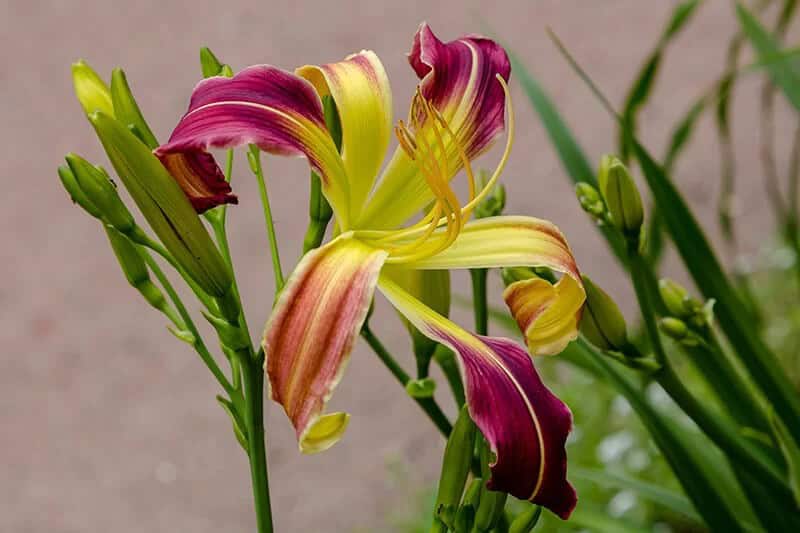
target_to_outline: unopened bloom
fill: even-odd
[[[548,507],[565,518],[575,506],[576,494],[567,480],[564,444],[572,423],[570,410],[543,385],[525,348],[507,339],[473,335],[418,300],[407,283],[409,270],[438,270],[516,266],[545,266],[563,275],[556,284],[537,278],[512,283],[503,294],[534,355],[558,353],[576,336],[584,295],[580,274],[563,235],[551,222],[523,216],[498,216],[469,221],[476,207],[494,187],[509,156],[514,124],[506,85],[511,69],[505,50],[492,40],[471,35],[445,44],[424,23],[415,36],[408,61],[421,80],[413,98],[408,119],[393,125],[391,91],[384,68],[375,53],[366,50],[333,64],[300,67],[294,74],[266,65],[249,67],[232,78],[213,77],[197,84],[188,109],[167,143],[155,152],[169,166],[170,157],[205,158],[208,149],[253,144],[270,153],[305,156],[321,178],[322,188],[336,219],[337,237],[329,243],[306,254],[291,275],[266,326],[263,343],[272,398],[283,406],[296,430],[302,452],[324,451],[341,437],[349,417],[343,413],[324,414],[325,406],[341,377],[376,288],[424,335],[451,348],[458,355],[471,415],[496,454],[489,486]],[[509,140],[498,167],[482,189],[477,188],[470,162],[488,149],[505,128],[506,105],[509,111]],[[175,178],[198,191],[217,179],[217,166],[179,168]],[[341,156],[325,125],[321,97],[333,97],[340,115],[342,130]],[[463,169],[469,184],[469,200],[462,204],[449,182]],[[384,170],[380,171],[393,131],[400,144]],[[420,220],[404,225],[425,207],[430,206]]]

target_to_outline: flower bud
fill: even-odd
[[[131,127],[139,138],[143,142],[151,149],[155,149],[159,144],[144,118],[135,99],[132,94],[123,70],[117,68],[112,72],[111,85],[110,90],[114,113],[114,117],[125,125]]]
[[[129,284],[142,294],[146,301],[155,308],[164,311],[166,306],[166,301],[160,289],[152,282],[145,262],[135,244],[130,241],[127,237],[115,229],[106,227],[106,231],[109,241],[116,257]]]
[[[405,387],[407,394],[414,399],[424,399],[433,397],[436,387],[436,382],[431,378],[424,378],[422,379],[413,379],[408,382]]]
[[[529,533],[533,531],[538,522],[542,512],[542,506],[530,505],[514,519],[509,528],[507,533]]]
[[[460,501],[469,472],[472,459],[476,432],[476,427],[470,418],[466,405],[461,410],[446,445],[435,508],[438,509],[442,506],[457,506]]]
[[[584,182],[581,182],[576,185],[575,192],[582,209],[596,219],[602,219],[606,209],[605,205],[599,193],[595,187],[588,183]]]
[[[200,50],[200,60],[203,78],[207,78],[220,75],[223,66],[222,64],[211,50],[207,47],[202,47]]]
[[[503,513],[507,497],[507,493],[497,491],[489,490],[485,481],[481,483],[479,501],[476,510],[474,527],[476,532],[488,532],[494,529],[498,523]],[[491,475],[490,466],[496,459],[484,437],[479,435],[479,453],[482,479],[487,481]]]
[[[674,281],[670,279],[664,278],[659,281],[659,291],[663,302],[669,313],[673,316],[683,318],[687,316],[691,311],[688,305],[689,295],[685,288]]]
[[[76,154],[70,153],[65,158],[80,188],[92,204],[96,207],[104,221],[123,234],[130,233],[135,226],[133,217],[117,193],[116,188],[103,168],[95,166]]]
[[[628,343],[626,333],[626,326],[624,318],[618,307],[608,294],[599,287],[588,276],[582,275],[586,295],[586,302],[580,326],[581,331],[590,342],[599,348],[605,350],[620,350]]]
[[[507,267],[502,269],[501,270],[501,277],[506,287],[518,281],[530,279],[536,275],[532,268],[526,267]]]
[[[635,183],[627,168],[620,160],[613,156],[606,155],[602,158],[598,176],[598,180],[602,194],[614,225],[629,237],[638,239],[643,221],[643,212],[642,201]]]
[[[489,193],[476,207],[474,212],[476,218],[484,218],[501,215],[505,207],[506,197],[505,189],[502,184],[498,184],[494,185]],[[481,188],[485,187],[488,181],[488,177],[485,172],[481,172],[479,187]]]
[[[113,116],[114,111],[110,92],[107,85],[88,64],[81,60],[72,65],[72,74],[75,93],[86,114],[90,114],[96,111],[100,111],[109,115]]]
[[[689,333],[686,323],[679,319],[672,317],[666,317],[659,320],[659,325],[663,333],[674,340],[680,341],[686,339]]]
[[[153,230],[181,268],[210,296],[223,297],[231,288],[231,276],[228,268],[202,222],[181,188],[148,147],[119,122],[103,112],[94,112],[89,117],[117,174]]]
[[[63,186],[70,196],[72,201],[82,207],[87,213],[96,218],[103,217],[98,209],[89,199],[81,189],[74,175],[68,166],[58,166],[58,174]]]

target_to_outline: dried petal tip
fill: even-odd
[[[72,65],[72,75],[75,93],[86,114],[99,110],[111,116],[114,116],[114,111],[110,91],[108,86],[92,68],[82,59]]]

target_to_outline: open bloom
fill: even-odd
[[[251,143],[270,153],[305,156],[318,175],[336,218],[336,239],[304,256],[291,275],[265,328],[264,343],[272,399],[281,404],[295,427],[302,452],[324,451],[341,437],[349,417],[344,413],[325,413],[325,406],[341,377],[377,287],[396,308],[426,336],[451,348],[457,355],[465,385],[470,414],[496,453],[490,487],[546,506],[565,518],[575,505],[575,492],[567,480],[564,444],[571,425],[571,411],[542,384],[526,349],[507,339],[474,335],[421,303],[410,290],[413,273],[423,270],[543,265],[563,274],[555,285],[539,278],[512,283],[503,294],[534,355],[558,353],[576,335],[584,294],[579,273],[564,237],[552,223],[531,217],[503,216],[470,221],[470,214],[498,179],[510,152],[514,121],[506,84],[511,71],[505,50],[489,39],[471,35],[445,44],[424,23],[416,33],[408,60],[421,81],[413,97],[408,120],[393,125],[391,91],[382,64],[373,52],[363,51],[333,64],[300,67],[294,74],[266,65],[249,67],[232,78],[211,78],[197,85],[188,110],[166,144],[156,151],[200,209],[231,199],[207,150]],[[507,145],[501,160],[486,187],[477,191],[470,162],[485,151],[506,128],[506,105],[509,111]],[[341,155],[325,126],[320,98],[330,94],[335,101],[342,125]],[[467,179],[470,199],[462,203],[451,186],[451,179],[462,171]],[[394,130],[399,145],[381,175],[380,171]],[[408,222],[425,209],[420,219]]]

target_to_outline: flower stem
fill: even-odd
[[[282,270],[271,208],[267,189],[260,157],[260,151],[255,146],[251,145],[248,153],[251,169],[257,178],[269,242],[275,282],[275,291],[276,297],[284,287],[284,278]]]
[[[488,269],[471,269],[470,272],[472,282],[473,298],[473,304],[476,333],[480,335],[488,335],[488,316],[487,293],[487,283]]]
[[[158,264],[147,251],[142,250],[146,263],[158,280],[175,306],[185,325],[194,338],[193,346],[205,364],[228,395],[232,397],[235,392],[234,388],[217,364],[215,360],[206,347],[202,338],[186,308],[179,296]]]
[[[367,322],[362,326],[361,333],[362,336],[370,346],[378,357],[395,377],[399,383],[405,387],[411,379],[408,373],[401,367],[371,330]],[[447,438],[452,430],[452,426],[444,413],[433,398],[415,398],[416,403],[421,407],[443,435]]]
[[[260,349],[255,358],[249,357],[242,361],[245,387],[245,420],[247,431],[248,453],[250,466],[258,533],[272,533],[273,529],[264,434],[263,401],[264,374],[263,370],[264,351]]]

